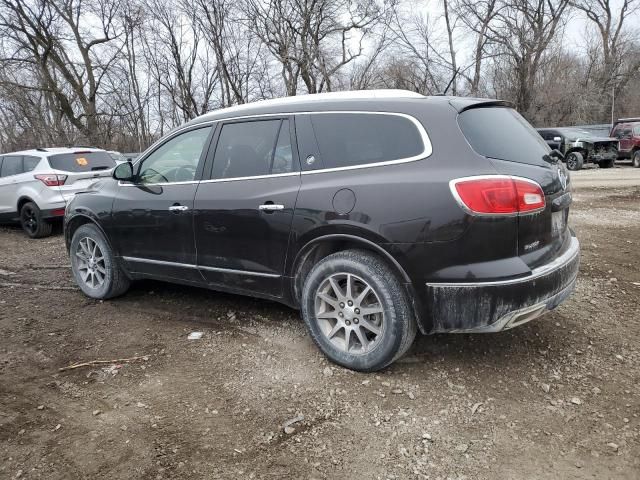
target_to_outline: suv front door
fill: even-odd
[[[118,193],[113,204],[110,236],[118,253],[128,264],[130,271],[140,275],[192,282],[202,282],[202,278],[196,267],[195,245],[193,233],[193,201],[202,172],[214,127],[207,125],[192,128],[174,135],[134,165],[134,181],[130,183],[120,182]]]
[[[215,153],[209,179],[200,183],[195,200],[195,230],[198,266],[209,284],[224,290],[244,292],[273,297],[282,296],[282,279],[293,214],[300,185],[299,165],[295,147],[292,120],[286,117],[274,117],[267,120],[224,122],[217,135]]]

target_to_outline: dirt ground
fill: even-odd
[[[329,364],[312,344],[296,311],[270,302],[153,282],[138,282],[126,296],[109,302],[90,301],[73,287],[62,235],[30,241],[17,228],[0,227],[0,478],[93,479],[245,478],[342,479],[640,479],[640,170],[625,166],[609,170],[590,169],[573,174],[575,200],[570,221],[582,244],[582,265],[576,292],[564,305],[533,323],[497,335],[442,335],[419,338],[408,356],[380,374],[358,374]],[[137,357],[144,359],[59,372],[59,368],[81,361]],[[283,423],[302,414],[303,420],[284,433]],[[201,340],[187,340],[191,331],[205,332]]]

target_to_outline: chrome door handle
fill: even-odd
[[[172,212],[181,212],[186,211],[190,208],[188,206],[180,205],[172,205],[174,206],[170,206],[168,210]]]
[[[281,204],[277,204],[268,203],[260,205],[258,207],[260,211],[276,211],[283,210],[285,207]]]

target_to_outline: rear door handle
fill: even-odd
[[[281,204],[266,203],[258,206],[259,210],[268,212],[277,211],[283,210],[285,207]]]
[[[189,208],[188,206],[180,205],[172,205],[174,206],[170,206],[168,210],[172,212],[181,212],[189,210]]]

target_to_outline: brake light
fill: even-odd
[[[470,177],[451,180],[450,185],[453,195],[464,208],[474,214],[487,215],[508,215],[532,213],[545,209],[545,196],[540,185],[532,180],[517,177],[496,175],[492,176]]]
[[[39,174],[34,176],[34,178],[39,180],[43,182],[47,186],[51,187],[64,185],[68,175],[52,174]]]

